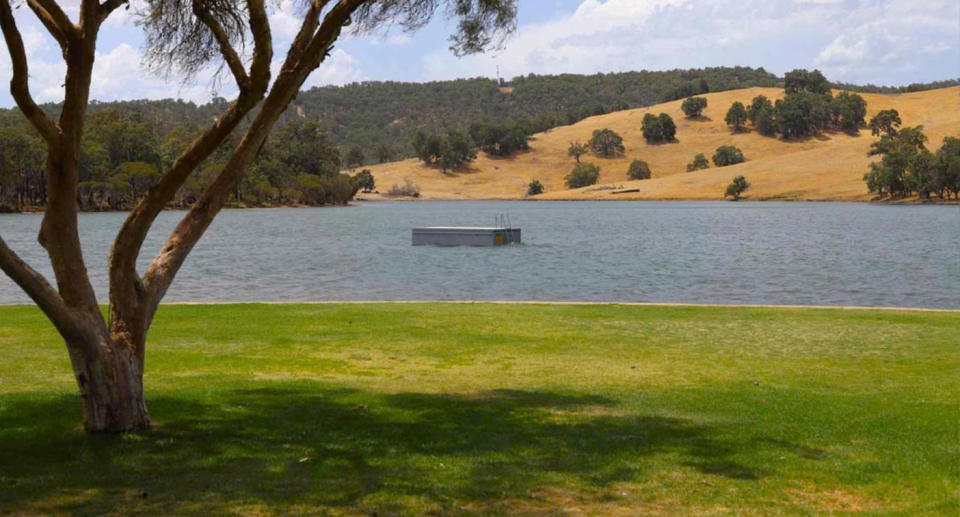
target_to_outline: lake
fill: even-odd
[[[960,207],[847,203],[713,202],[460,202],[369,202],[341,208],[228,210],[221,214],[186,262],[164,301],[469,300],[550,300],[895,306],[960,308]],[[411,247],[410,227],[432,225],[492,225],[497,214],[508,214],[514,226],[522,227],[524,244],[492,248]],[[92,280],[102,300],[107,300],[106,262],[110,244],[126,213],[93,213],[80,215],[80,226]],[[35,241],[41,218],[40,214],[0,215],[0,236],[26,260],[51,275],[45,253]],[[144,266],[183,213],[162,213],[145,247]],[[0,303],[29,303],[29,299],[6,277],[0,274]]]

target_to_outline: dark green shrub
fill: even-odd
[[[703,153],[698,153],[690,164],[687,165],[687,171],[690,172],[698,170],[705,169],[709,168],[709,161]]]
[[[599,180],[600,167],[594,164],[588,163],[578,163],[565,178],[565,182],[568,188],[579,188],[595,184]]]
[[[681,106],[682,110],[688,118],[696,118],[701,116],[702,112],[707,106],[707,99],[703,97],[690,97],[685,99]]]
[[[734,202],[740,200],[742,195],[750,186],[744,176],[738,174],[726,189],[724,197],[733,197]]]
[[[722,167],[744,162],[745,158],[741,150],[734,146],[720,146],[716,151],[712,158],[715,166]]]
[[[632,180],[651,179],[651,171],[647,162],[640,160],[633,160],[630,165],[628,170],[627,177]]]
[[[541,194],[544,192],[544,186],[540,181],[535,179],[528,184],[527,196],[533,196]]]

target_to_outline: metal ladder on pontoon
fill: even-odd
[[[512,231],[512,227],[510,218],[508,214],[497,214],[495,217],[495,227],[502,228],[506,230],[505,235],[505,243],[509,244],[513,242],[512,238],[513,234]]]

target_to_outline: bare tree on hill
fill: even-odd
[[[83,134],[98,33],[104,21],[128,0],[81,0],[78,18],[74,23],[56,0],[24,0],[61,48],[66,69],[62,110],[56,119],[49,117],[33,100],[28,83],[29,69],[23,41],[13,14],[14,0],[0,0],[0,24],[12,64],[11,93],[20,110],[46,144],[46,179],[49,196],[38,239],[50,258],[55,277],[53,284],[22,259],[0,239],[0,268],[30,296],[64,338],[82,401],[84,428],[90,432],[113,432],[146,429],[150,424],[143,388],[144,357],[148,331],[160,303],[184,261],[228,199],[280,117],[310,73],[325,60],[345,26],[363,34],[394,23],[409,31],[423,27],[440,8],[459,22],[450,49],[459,54],[483,51],[514,29],[516,0],[306,0],[302,7],[300,28],[287,50],[276,78],[271,82],[270,66],[274,48],[265,0],[148,0],[141,22],[146,34],[147,60],[156,70],[192,75],[212,65],[223,64],[240,92],[218,118],[191,142],[130,213],[116,237],[109,259],[109,315],[104,319],[87,272],[78,233],[77,198],[80,147]],[[143,242],[156,218],[200,164],[222,145],[247,116],[252,116],[226,162],[182,219],[142,274],[136,266]]]

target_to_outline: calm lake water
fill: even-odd
[[[222,213],[189,258],[166,297],[165,301],[468,300],[558,300],[903,306],[960,308],[960,206],[895,206],[837,203],[621,202],[379,202],[341,208],[233,210]],[[491,225],[501,212],[523,229],[523,244],[496,248],[446,248],[410,246],[410,227],[425,225]],[[106,294],[106,260],[110,244],[125,213],[81,214],[81,229],[91,276],[103,300]],[[40,215],[0,215],[0,235],[29,262],[50,275],[45,253],[36,243]],[[183,213],[171,211],[162,215],[144,250],[155,251]],[[0,303],[24,303],[30,300],[0,274]]]

